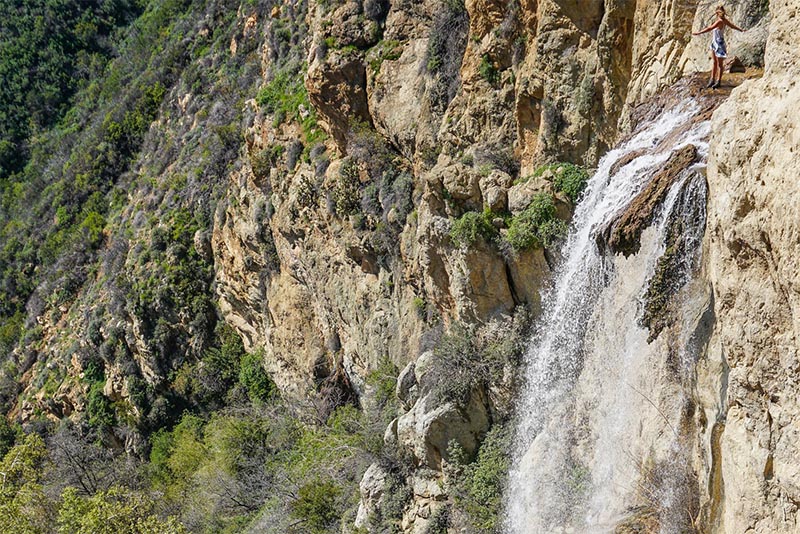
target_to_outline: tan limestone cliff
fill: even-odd
[[[800,289],[798,278],[800,251],[800,187],[796,176],[800,165],[800,86],[797,81],[800,70],[800,59],[794,41],[800,26],[800,1],[772,1],[764,79],[747,82],[715,113],[708,172],[709,192],[707,245],[708,256],[707,275],[714,291],[716,325],[707,362],[698,374],[707,377],[703,407],[707,424],[704,436],[708,469],[706,532],[791,533],[800,529],[800,403],[799,377]]]

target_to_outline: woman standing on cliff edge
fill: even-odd
[[[723,61],[727,56],[726,44],[724,38],[724,28],[728,26],[738,31],[745,31],[726,19],[725,6],[719,5],[714,12],[718,19],[706,28],[697,32],[693,32],[693,35],[699,35],[713,31],[712,39],[711,43],[712,75],[707,87],[712,88],[720,88],[723,71]]]

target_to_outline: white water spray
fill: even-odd
[[[698,123],[665,148],[663,140],[686,126],[697,110],[688,102],[645,126],[623,146],[608,153],[601,161],[576,212],[562,252],[564,260],[556,274],[553,287],[544,298],[544,312],[526,356],[527,376],[517,409],[516,449],[509,480],[505,529],[511,534],[588,533],[611,533],[636,497],[662,501],[651,503],[654,509],[669,508],[669,494],[657,494],[643,486],[652,467],[642,464],[648,459],[675,456],[679,422],[686,395],[665,377],[665,355],[670,349],[661,337],[648,344],[648,330],[640,326],[643,295],[663,253],[668,219],[693,172],[688,171],[669,191],[651,227],[642,233],[640,251],[628,259],[601,253],[594,236],[625,208],[676,150],[692,143],[704,158],[710,124]],[[631,161],[617,170],[614,165],[626,156]]]

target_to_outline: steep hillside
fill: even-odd
[[[13,82],[0,92],[0,297],[0,411],[0,455],[9,471],[18,457],[27,465],[0,494],[6,530],[33,532],[119,532],[110,517],[123,517],[131,532],[499,532],[514,404],[526,347],[541,311],[541,291],[550,285],[570,219],[601,156],[672,104],[666,88],[707,64],[705,42],[690,35],[710,18],[705,2],[424,0],[185,0],[79,3],[56,0],[25,9],[4,7],[2,46],[16,54],[1,66]],[[791,221],[792,97],[793,53],[785,49],[796,5],[747,0],[730,7],[732,20],[752,30],[729,42],[749,68],[765,67],[764,79],[744,82],[714,116],[709,163],[709,222],[703,272],[712,286],[717,320],[708,359],[699,363],[698,397],[705,419],[696,421],[698,504],[698,531],[781,530],[774,506],[794,517],[791,407],[778,402],[791,380],[772,375],[791,333]],[[749,347],[775,347],[754,360],[738,332],[752,321],[757,308],[776,335],[753,331]],[[720,101],[705,103],[694,79],[681,86],[703,102],[702,121]],[[759,440],[760,459],[752,460],[750,439]],[[710,392],[729,388],[721,405]],[[754,495],[752,476],[767,477]],[[785,112],[785,130],[770,127]],[[767,431],[742,422],[754,416]],[[781,139],[780,159],[768,148]]]

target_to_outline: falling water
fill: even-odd
[[[664,254],[668,228],[678,212],[690,210],[705,199],[705,182],[697,168],[686,169],[668,192],[650,227],[642,233],[640,252],[628,258],[599,250],[595,235],[625,209],[675,151],[692,143],[704,159],[710,125],[704,121],[687,128],[697,110],[689,101],[643,127],[625,144],[607,154],[601,161],[574,216],[572,226],[562,252],[564,260],[556,275],[553,287],[544,298],[544,312],[526,356],[527,376],[517,409],[516,449],[509,480],[505,529],[512,534],[587,533],[609,533],[641,501],[662,512],[676,505],[679,496],[669,491],[669,477],[680,477],[680,469],[664,470],[659,462],[676,462],[681,456],[680,420],[686,403],[680,380],[670,376],[678,361],[691,360],[688,336],[668,344],[663,335],[648,343],[649,330],[641,326],[643,299],[660,257]],[[662,517],[658,522],[664,532],[669,522]],[[692,243],[686,250],[697,250],[698,243]],[[631,161],[618,168],[623,157]],[[657,476],[661,485],[649,484]]]

